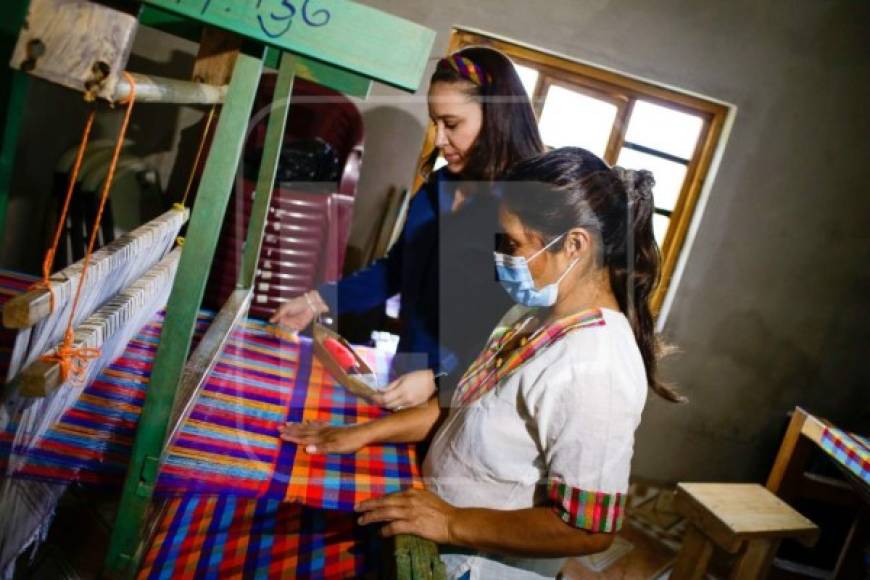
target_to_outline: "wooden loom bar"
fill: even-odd
[[[160,238],[158,232],[166,228],[178,229],[189,217],[189,210],[180,211],[173,209],[155,219],[124,235],[94,253],[91,259],[89,277],[91,283],[102,283],[120,264],[121,258],[129,258],[133,247],[145,252]],[[3,307],[3,326],[12,329],[22,329],[31,327],[51,314],[51,294],[47,289],[39,288],[12,298]],[[51,288],[56,296],[77,285],[83,266],[80,261],[52,275],[50,279]]]
[[[165,442],[164,449],[171,443],[180,427],[189,415],[199,394],[232,332],[243,319],[250,305],[253,295],[252,290],[239,288],[232,293],[211,324],[187,363],[176,395],[169,421],[170,433]]]
[[[222,30],[207,26],[202,31],[199,43],[199,49],[195,63],[192,77],[195,82],[200,82],[223,86],[230,82],[235,63],[244,41],[242,37],[232,34],[228,34]]]
[[[245,134],[262,70],[262,59],[246,54],[240,54],[235,65],[227,96],[216,130],[212,149],[208,157],[193,209],[184,249],[167,307],[167,312],[135,441],[105,567],[107,574],[128,576],[136,573],[139,538],[153,492],[174,398],[183,373],[208,275],[227,205],[241,157]]]
[[[170,284],[176,270],[180,253],[180,247],[171,252],[141,277],[94,313],[76,328],[74,343],[75,347],[101,348],[110,341],[125,325],[145,308],[151,307],[155,309],[162,306],[162,299],[159,304],[154,305],[155,295],[161,295],[160,290]],[[56,391],[64,382],[62,377],[60,363],[44,361],[39,359],[23,370],[21,377],[21,394],[26,397],[46,397]]]
[[[136,103],[194,104],[206,105],[223,103],[227,92],[227,86],[216,86],[208,84],[160,77],[135,73],[130,73],[136,85]],[[129,97],[131,92],[131,85],[125,77],[118,81],[113,98],[115,102],[123,101]]]

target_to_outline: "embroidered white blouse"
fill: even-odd
[[[624,510],[634,439],[646,398],[647,384],[643,361],[627,318],[616,310],[596,309],[567,318],[540,330],[509,355],[503,356],[501,351],[521,330],[530,310],[516,307],[504,317],[476,362],[469,368],[456,390],[449,416],[436,434],[423,464],[426,486],[453,506],[510,510],[549,505],[568,524],[597,533],[619,530]],[[453,577],[471,571],[471,579],[491,575],[531,577],[520,569],[536,569],[554,573],[552,560],[536,562],[475,554],[444,556]]]

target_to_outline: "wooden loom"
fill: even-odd
[[[33,0],[12,61],[13,68],[84,93],[87,99],[121,100],[131,92],[131,85],[122,76],[137,25],[149,25],[201,43],[192,82],[134,75],[138,102],[189,104],[223,104],[190,217],[184,250],[158,265],[164,271],[177,270],[169,297],[166,317],[105,566],[107,575],[126,578],[136,573],[147,533],[147,520],[154,521],[151,499],[168,432],[173,431],[205,379],[234,326],[243,318],[250,303],[257,262],[289,106],[289,98],[295,74],[353,96],[366,97],[372,78],[411,92],[418,87],[435,36],[433,31],[347,0],[271,0],[252,2],[229,0],[145,0],[124,2],[130,8],[123,12],[86,0]],[[239,161],[263,63],[279,68],[275,100],[269,116],[267,136],[237,289],[226,302],[195,352],[189,355],[196,317]],[[395,556],[398,577],[431,577],[438,552],[431,543],[407,536],[396,539]],[[30,394],[47,393],[57,386],[57,369],[45,364],[29,370],[25,383]],[[28,307],[10,307],[9,319],[30,320],[45,310],[45,297],[29,297]],[[0,170],[10,161],[9,143],[14,142],[19,124],[7,123]],[[21,74],[14,74],[10,104],[20,103],[25,81]],[[0,209],[8,196],[8,174],[0,171]],[[81,341],[93,343],[99,333],[82,328]],[[25,1],[3,9],[20,16]],[[11,120],[21,112],[10,108],[6,117]],[[120,302],[136,302],[136,297],[126,296]]]

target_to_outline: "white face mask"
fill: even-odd
[[[531,307],[550,307],[558,300],[558,286],[579,260],[579,256],[571,263],[556,281],[540,289],[535,288],[534,280],[527,264],[537,257],[555,243],[567,234],[563,233],[527,259],[521,256],[512,256],[498,252],[494,253],[497,273],[500,283],[507,292],[517,303]]]

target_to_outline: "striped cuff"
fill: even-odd
[[[627,497],[627,495],[620,493],[609,493],[582,490],[578,488],[572,487],[557,479],[551,479],[548,483],[548,497],[552,501],[554,510],[561,519],[572,526],[592,532],[612,533],[621,530]]]

